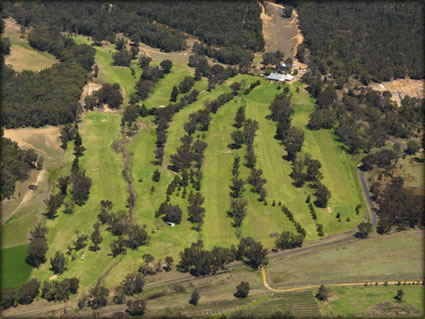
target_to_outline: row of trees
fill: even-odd
[[[181,98],[179,102],[172,104],[162,108],[152,108],[147,114],[151,114],[155,116],[154,123],[157,125],[156,132],[157,139],[156,142],[157,149],[154,151],[157,165],[161,165],[163,159],[164,153],[164,146],[166,142],[167,138],[167,130],[174,114],[178,112],[183,108],[192,103],[196,101],[199,94],[199,90],[193,89],[191,92],[185,95]]]
[[[252,267],[257,268],[267,262],[267,251],[260,242],[257,242],[250,237],[246,237],[241,239],[239,244],[236,248],[233,244],[231,248],[215,247],[211,251],[203,249],[203,243],[200,239],[198,242],[192,244],[190,248],[185,248],[180,254],[180,261],[176,268],[182,272],[189,272],[195,276],[202,276],[214,274],[220,269],[225,269],[225,265],[230,263],[235,260],[244,260]]]
[[[192,136],[197,130],[203,132],[208,130],[209,123],[211,119],[210,112],[216,112],[219,107],[229,101],[234,95],[230,95],[222,94],[215,100],[211,102],[207,101],[204,109],[194,112],[189,115],[189,121],[184,124],[184,130],[188,134],[181,138],[182,145],[178,147],[175,154],[171,155],[170,160],[170,167],[176,172],[180,173],[181,177],[177,174],[167,188],[167,197],[166,201],[162,203],[159,209],[156,213],[156,218],[164,214],[164,221],[171,223],[180,223],[182,213],[180,207],[170,204],[170,197],[178,186],[178,192],[183,186],[182,198],[186,197],[186,189],[189,185],[189,180],[197,192],[191,192],[188,199],[189,203],[188,209],[189,215],[189,219],[194,225],[194,229],[199,231],[205,215],[205,210],[202,206],[205,199],[199,192],[201,183],[202,175],[201,168],[204,156],[203,153],[207,146],[205,142],[198,138],[195,142]]]
[[[28,178],[30,170],[36,168],[41,170],[43,165],[44,159],[42,156],[38,156],[36,152],[32,149],[23,149],[19,148],[18,144],[7,138],[1,136],[0,147],[1,156],[0,161],[0,200],[9,198],[14,194],[16,181],[23,181]]]
[[[14,288],[3,288],[0,297],[0,308],[3,310],[17,306],[17,304],[26,305],[31,304],[40,293],[40,282],[36,279],[31,279],[31,280],[23,284],[18,291]],[[79,284],[79,280],[75,278],[68,279],[65,279],[61,281],[57,281],[49,282],[45,281],[41,290],[41,297],[49,301],[64,301],[68,300],[70,295],[78,293]]]
[[[64,213],[69,214],[73,213],[75,204],[82,206],[88,200],[92,183],[90,177],[86,176],[85,171],[80,169],[79,164],[79,159],[85,150],[80,134],[79,134],[77,125],[75,124],[72,131],[68,129],[64,129],[64,135],[61,134],[61,139],[66,142],[62,144],[66,147],[68,140],[74,140],[74,155],[75,157],[72,164],[71,172],[71,176],[60,177],[56,186],[59,192],[51,194],[48,200],[45,201],[47,209],[45,216],[50,219],[53,219],[57,217],[57,210],[65,203]],[[68,194],[69,184],[71,184],[68,200],[64,201]],[[69,135],[71,131],[74,135]]]

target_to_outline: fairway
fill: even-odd
[[[132,75],[130,67],[113,66],[113,59],[112,54],[116,51],[113,45],[109,45],[105,47],[92,46],[96,49],[95,61],[96,59],[96,65],[98,65],[99,71],[97,78],[102,82],[111,83],[119,83],[123,91],[123,95],[125,103],[128,103],[129,97],[135,90],[135,85],[141,74],[141,70],[136,61],[132,61],[131,66],[134,70],[134,75]],[[89,45],[93,42],[82,36],[72,36],[74,42],[78,44],[87,44]]]
[[[48,240],[49,250],[46,256],[48,260],[58,251],[66,252],[66,247],[76,239],[75,230],[90,235],[93,230],[93,224],[98,220],[97,215],[100,210],[100,200],[107,199],[113,202],[115,211],[125,208],[127,196],[127,186],[122,174],[122,163],[119,155],[115,153],[111,147],[113,140],[120,137],[120,117],[114,114],[93,112],[85,115],[79,126],[79,130],[84,146],[87,148],[80,160],[80,167],[86,170],[86,174],[93,180],[89,199],[83,207],[76,206],[73,214],[69,215],[63,213],[63,207],[58,212],[58,217],[54,220],[46,220],[49,231],[47,236]],[[108,254],[110,253],[110,244],[114,237],[102,227],[102,235],[104,239],[101,245],[101,250],[95,253],[85,249],[78,251],[74,260],[68,257],[68,270],[58,278],[77,276],[80,280],[80,287],[86,288],[95,282],[98,277],[113,260]],[[47,262],[34,271],[34,276],[46,281],[53,273],[49,270],[51,264]],[[68,160],[68,166],[61,171],[61,175],[68,175],[70,171],[73,149],[71,141],[64,157]],[[85,260],[80,259],[85,254]]]
[[[25,261],[27,254],[27,245],[21,245],[8,248],[4,248],[0,249],[1,271],[1,275],[0,279],[1,285],[1,289],[8,287],[18,288],[30,278],[32,267],[25,263]]]

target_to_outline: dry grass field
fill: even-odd
[[[26,38],[20,38],[20,27],[13,18],[8,18],[4,20],[5,22],[5,31],[3,36],[9,38],[11,42],[11,51],[9,55],[5,57],[5,63],[12,65],[14,70],[20,72],[24,70],[39,71],[49,67],[59,61],[54,56],[46,52],[41,52],[30,47]]]

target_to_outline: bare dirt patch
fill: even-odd
[[[49,280],[54,280],[59,276],[57,275],[53,275],[49,277]]]
[[[80,99],[80,104],[84,104],[84,100],[86,96],[90,96],[91,95],[96,91],[98,91],[101,87],[101,85],[97,83],[93,82],[89,82],[84,86]]]
[[[425,97],[424,87],[425,81],[423,80],[413,80],[408,78],[406,79],[401,79],[393,80],[388,82],[376,83],[372,83],[368,86],[373,89],[379,91],[390,91],[392,95],[392,100],[396,102],[400,105],[400,102],[403,97],[407,95],[407,96],[419,98],[421,99]]]
[[[48,155],[44,149],[44,147],[51,148],[58,150],[60,149],[60,144],[59,140],[60,132],[58,127],[52,126],[48,126],[40,128],[29,128],[7,129],[4,130],[4,137],[8,138],[16,142],[20,147],[25,148],[34,148],[38,152],[43,153],[48,156]],[[34,141],[38,141],[38,143],[34,143]],[[40,147],[35,146],[39,145]]]

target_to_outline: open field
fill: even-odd
[[[49,67],[59,61],[54,56],[46,52],[42,52],[34,49],[28,44],[28,40],[19,36],[20,32],[20,27],[13,18],[9,18],[5,19],[5,30],[2,36],[10,38],[11,46],[11,51],[9,55],[5,57],[5,64],[9,64],[12,65],[15,71],[20,72],[24,70],[39,71]]]
[[[408,286],[402,285],[400,286],[383,286],[353,287],[337,287],[339,288],[330,287],[330,293],[329,300],[324,303],[320,303],[320,307],[323,315],[334,316],[338,315],[351,317],[354,316],[364,317],[389,316],[401,316],[422,317],[425,311],[424,306],[424,290],[423,286]],[[398,289],[402,289],[405,294],[403,302],[399,302],[394,299]]]
[[[39,220],[43,218],[40,214],[44,213],[45,205],[44,200],[48,198],[49,193],[53,186],[58,172],[64,164],[63,157],[64,152],[60,147],[59,138],[59,128],[49,126],[41,128],[31,128],[9,129],[4,130],[4,136],[18,143],[21,148],[32,148],[40,155],[44,157],[43,171],[32,170],[29,180],[17,183],[15,193],[11,199],[2,201],[2,218],[1,231],[2,247],[8,247],[16,245],[27,244],[28,233]],[[37,190],[31,190],[27,188],[31,184],[37,184]]]
[[[296,286],[307,284],[317,284],[330,282],[371,281],[377,280],[418,279],[423,277],[423,253],[422,244],[423,232],[418,230],[413,230],[385,235],[375,235],[371,238],[366,240],[356,240],[341,247],[332,247],[304,253],[286,258],[279,258],[273,261],[267,270],[269,283],[273,288]]]
[[[24,262],[27,254],[27,245],[21,245],[8,248],[4,248],[0,249],[1,273],[0,281],[1,285],[0,289],[8,287],[18,288],[29,279],[31,272],[32,268]]]

